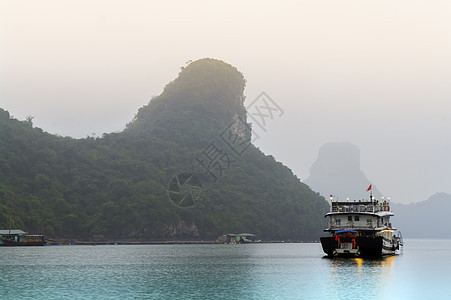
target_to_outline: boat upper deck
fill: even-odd
[[[381,215],[393,215],[390,210],[390,206],[388,202],[379,203],[375,201],[368,201],[364,202],[360,201],[349,201],[343,202],[333,201],[331,207],[330,214],[343,213],[369,213]]]

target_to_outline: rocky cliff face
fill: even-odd
[[[373,185],[360,168],[360,151],[358,147],[348,142],[340,143],[328,143],[321,147],[317,159],[310,169],[310,176],[304,182],[327,199],[332,194],[340,200],[345,200],[349,197],[352,200],[356,200],[369,199],[369,194],[366,190],[369,185],[372,184],[373,196],[380,198],[381,194],[373,182]]]

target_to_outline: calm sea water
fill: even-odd
[[[0,248],[0,299],[7,299],[434,299],[451,299],[451,240],[406,240],[403,254],[382,259],[324,259],[320,244],[261,244],[239,245],[129,245],[93,246],[59,246]]]

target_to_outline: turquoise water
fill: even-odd
[[[450,271],[451,263],[451,240],[407,240],[402,254],[382,259],[371,260],[357,259],[324,259],[320,244],[258,244],[236,245],[121,245],[99,246],[59,246],[0,248],[0,299],[7,299],[432,299],[451,299]]]

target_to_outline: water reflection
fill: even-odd
[[[355,292],[356,295],[364,290],[367,295],[380,295],[383,290],[390,286],[391,275],[393,272],[397,256],[390,256],[376,259],[360,258],[325,258],[328,263],[330,268],[329,277],[330,284],[334,292],[331,296],[342,298],[348,297]]]
[[[361,258],[355,258],[354,260],[356,261],[358,268],[358,272],[360,275],[362,271],[362,267],[364,260]]]
[[[329,261],[331,265],[333,272],[339,272],[341,269],[346,268],[354,267],[358,273],[361,273],[363,269],[370,267],[373,268],[378,268],[387,272],[391,272],[394,266],[397,255],[385,257],[379,258],[334,258],[324,257],[324,259]]]
[[[451,257],[451,241],[412,240],[402,255],[374,259],[358,258],[353,259],[335,258],[323,258],[320,243],[306,244],[203,245],[121,246],[74,246],[2,248],[0,252],[4,258],[0,263],[0,299],[28,299],[32,290],[34,299],[257,299],[435,299],[451,299],[451,288],[449,284],[449,273]]]
[[[391,256],[382,258],[374,259],[369,259],[357,258],[351,259],[356,262],[357,268],[358,273],[361,274],[364,268],[364,266],[370,266],[374,268],[377,267],[381,269],[384,273],[392,273],[395,262],[395,256]]]
[[[138,246],[83,246],[33,247],[7,248],[1,249],[7,260],[3,260],[0,265],[0,299],[19,299],[28,298],[30,291],[33,291],[33,299],[170,299],[183,298],[187,299],[248,298],[249,289],[253,290],[255,282],[251,280],[253,273],[251,260],[254,250],[250,247],[228,247],[220,245],[168,245]]]

